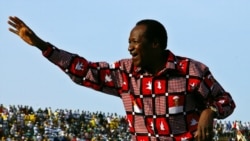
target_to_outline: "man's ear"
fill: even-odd
[[[155,38],[152,44],[153,48],[160,48],[160,45],[158,40],[156,39]]]

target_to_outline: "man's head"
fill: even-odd
[[[136,26],[143,25],[145,25],[147,27],[145,32],[145,36],[147,40],[151,42],[156,41],[159,43],[161,48],[166,49],[167,45],[167,41],[168,37],[167,36],[167,32],[164,26],[159,22],[155,20],[147,19],[143,20],[142,20],[138,22],[137,22]]]
[[[162,57],[163,53],[167,46],[167,34],[166,30],[162,24],[155,20],[147,19],[146,20],[142,20],[136,23],[136,26],[131,30],[129,40],[129,47],[128,49],[131,55],[132,55],[132,59],[135,66],[138,66],[146,68],[152,67],[149,69],[156,69],[153,67],[158,67],[159,63],[162,62]]]

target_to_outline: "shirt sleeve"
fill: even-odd
[[[82,86],[88,87],[93,89],[97,91],[103,92],[110,95],[119,96],[119,92],[121,88],[122,77],[118,66],[112,68],[111,65],[105,62],[91,62],[85,59],[85,58],[78,55],[59,49],[51,44],[49,42],[48,45],[48,49],[42,52],[44,57],[45,57],[51,62],[57,66],[62,70],[70,77],[72,81]]]
[[[200,94],[204,97],[206,104],[207,108],[211,108],[215,109],[216,113],[216,118],[221,119],[223,119],[227,117],[232,114],[236,106],[234,101],[231,96],[230,93],[226,92],[222,87],[215,79],[211,73],[207,67],[207,69],[204,74],[203,79],[198,90]]]

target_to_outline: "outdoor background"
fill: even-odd
[[[33,29],[38,36],[60,48],[80,55],[85,57],[91,61],[106,61],[111,63],[122,58],[129,58],[130,56],[127,50],[129,33],[137,21],[147,18],[159,20],[167,29],[169,38],[168,43],[168,48],[177,55],[189,57],[200,61],[206,64],[210,69],[215,77],[226,90],[232,94],[237,106],[235,113],[225,120],[236,120],[249,121],[249,108],[250,96],[249,92],[250,52],[250,0],[212,0],[208,1],[182,0],[158,0],[160,1],[132,0],[121,1],[109,0],[102,1],[94,0],[76,0],[72,1],[50,0],[37,1],[31,0],[0,0],[0,103],[6,106],[11,105],[28,105],[37,108],[51,107],[55,110],[56,108],[79,109],[93,111],[100,111],[114,113],[121,115],[125,115],[122,102],[119,98],[107,95],[79,86],[74,83],[59,69],[42,57],[41,52],[37,49],[30,46],[25,43],[17,36],[8,31],[8,27],[7,21],[9,16],[17,16]]]

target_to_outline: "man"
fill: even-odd
[[[122,59],[111,65],[105,62],[91,62],[82,57],[57,48],[51,44],[40,39],[23,21],[16,17],[10,17],[8,22],[11,26],[10,31],[18,35],[27,43],[40,49],[45,57],[53,63],[61,68],[72,80],[78,84],[101,92],[120,97],[122,99],[126,112],[129,129],[132,135],[132,140],[145,141],[165,141],[204,140],[211,141],[213,136],[213,119],[216,118],[222,119],[228,117],[234,110],[235,104],[232,98],[213,77],[207,66],[199,62],[189,58],[176,56],[170,51],[166,50],[167,44],[167,33],[163,25],[157,21],[153,20],[142,20],[137,23],[130,33],[128,50],[132,57],[129,59]]]

